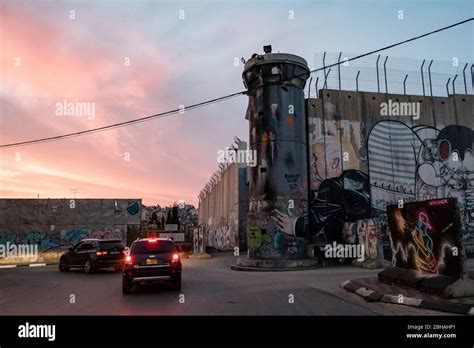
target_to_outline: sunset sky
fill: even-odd
[[[357,1],[277,1],[205,1],[0,1],[0,145],[89,129],[161,112],[243,90],[241,78],[242,65],[234,67],[234,57],[249,58],[253,52],[262,53],[263,44],[272,44],[274,51],[293,53],[304,57],[313,69],[315,53],[340,51],[361,53],[472,17],[473,1]],[[72,197],[75,188],[77,198],[142,198],[144,203],[166,205],[181,199],[197,206],[197,195],[217,166],[217,151],[231,144],[234,136],[247,140],[248,126],[245,117],[247,98],[243,96],[217,104],[157,120],[76,138],[28,146],[0,149],[0,198],[53,198]],[[397,57],[473,61],[473,27],[472,23],[385,52]],[[95,103],[95,117],[55,115],[56,104],[65,101]],[[402,8],[405,18],[399,21],[397,14]],[[290,10],[294,11],[294,19],[287,18]],[[184,11],[184,18],[180,20],[180,10]]]

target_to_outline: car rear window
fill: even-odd
[[[132,244],[131,251],[132,254],[141,254],[156,253],[154,254],[163,253],[168,253],[173,251],[173,243],[166,241],[159,241],[151,243],[146,241],[139,241],[141,242],[136,242]]]
[[[125,246],[124,245],[121,241],[99,241],[99,248],[102,250],[115,250],[113,249],[120,250],[124,250]]]

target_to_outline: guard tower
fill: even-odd
[[[247,235],[248,257],[268,259],[296,259],[305,258],[306,254],[305,236],[307,232],[308,186],[307,131],[304,98],[304,88],[310,73],[306,61],[299,56],[281,53],[271,53],[271,46],[264,46],[265,55],[254,54],[245,64],[242,78],[248,91],[249,101],[246,118],[249,122],[249,150],[256,154],[257,165],[249,168],[249,210],[247,222]]]

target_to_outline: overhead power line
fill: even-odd
[[[434,30],[418,36],[414,37],[383,47],[379,49],[368,52],[351,58],[346,59],[341,62],[337,62],[323,67],[312,70],[309,72],[311,73],[319,71],[339,65],[344,63],[362,58],[388,49],[413,41],[417,40],[442,31],[447,30],[474,20],[474,16],[470,18],[460,22],[455,23],[451,25]]]
[[[100,127],[82,131],[50,137],[33,140],[0,145],[0,148],[28,145],[53,141],[65,139],[104,131],[134,124],[164,117],[182,112],[187,110],[191,110],[197,108],[215,103],[241,95],[246,93],[246,90],[241,92],[235,93],[202,102],[184,107],[167,111],[162,113],[152,115],[132,120],[122,122]]]
[[[240,95],[245,95],[248,91],[243,91],[235,93],[184,107],[136,119],[100,127],[82,131],[44,138],[0,145],[0,148],[4,148],[28,145],[60,140],[109,130],[138,123],[160,118],[179,113],[180,112],[197,108],[220,102]],[[474,18],[472,17],[463,21],[455,23],[451,25],[434,30],[421,35],[380,48],[354,57],[319,68],[309,71],[312,73],[336,66],[344,63],[362,58],[397,46],[423,38],[428,36],[469,22],[474,20]]]

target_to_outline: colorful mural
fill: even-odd
[[[117,200],[111,199],[107,200],[61,199],[5,199],[0,201],[0,207],[7,207],[9,212],[8,219],[0,219],[0,244],[12,243],[17,244],[33,244],[38,245],[38,251],[43,252],[61,250],[74,245],[84,238],[96,238],[101,239],[114,238],[127,239],[127,226],[140,224],[140,218],[141,200]]]
[[[455,101],[451,98],[440,98],[439,103],[433,110],[426,107],[432,101],[437,103],[438,99],[420,97],[420,116],[416,119],[408,117],[385,117],[380,114],[380,94],[355,93],[327,90],[321,92],[319,99],[307,99],[308,109],[310,149],[311,197],[309,210],[312,228],[307,236],[314,243],[320,245],[334,241],[343,242],[354,240],[354,222],[375,217],[380,221],[385,253],[389,258],[391,252],[388,243],[387,218],[386,207],[390,204],[405,204],[412,202],[443,198],[458,198],[461,226],[465,238],[474,237],[474,134],[471,112],[458,108],[454,114]]]
[[[377,237],[379,234],[379,229],[378,222],[373,219],[367,219],[363,220],[357,220],[357,228],[358,244],[364,245],[365,258],[372,259],[377,259]]]
[[[429,199],[454,197],[458,199],[463,231],[474,230],[474,157],[473,153],[474,131],[464,126],[452,125],[439,130],[429,126],[418,126],[410,127],[398,121],[387,120],[377,123],[370,133],[368,141],[369,157],[369,170],[372,205],[375,209],[384,211],[386,206],[391,203],[421,201]]]
[[[92,229],[89,235],[89,238],[106,239],[110,239],[114,238],[114,232],[113,228],[95,228],[97,229]]]
[[[389,205],[387,209],[388,221],[390,229],[390,238],[392,253],[392,266],[418,270],[427,273],[448,275],[458,278],[463,276],[464,255],[460,228],[459,211],[456,199],[450,198],[411,203],[405,204],[402,209],[397,205]]]
[[[224,250],[230,250],[237,246],[238,246],[238,221],[234,221],[228,222],[223,219],[217,226],[209,225],[207,233],[207,241],[206,245],[210,246],[217,249]]]
[[[312,118],[310,125],[310,145],[311,149],[310,162],[311,174],[310,189],[314,191],[318,190],[320,185],[325,179],[340,176],[345,169],[352,169],[359,170],[360,166],[358,153],[361,146],[360,122],[338,121],[330,121],[326,120],[323,125],[321,118]]]

